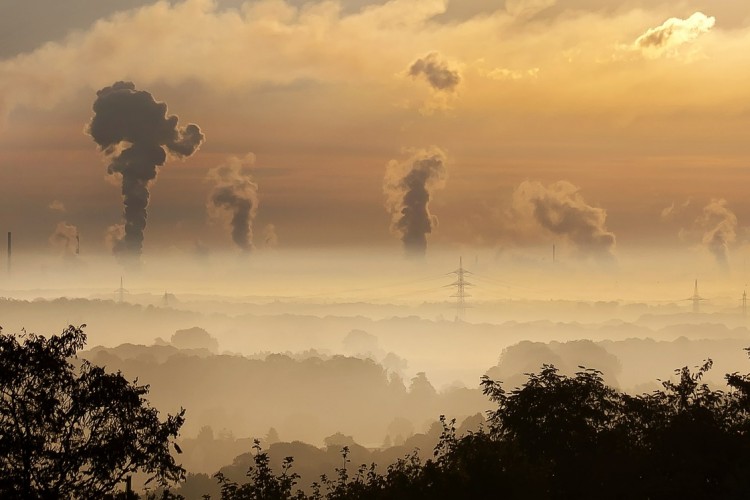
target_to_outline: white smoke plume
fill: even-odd
[[[724,199],[713,199],[703,208],[703,212],[697,219],[696,224],[703,230],[702,243],[714,257],[719,265],[723,268],[728,268],[729,262],[729,246],[736,240],[737,234],[737,217],[727,206],[727,201]]]
[[[52,247],[56,249],[65,257],[70,257],[77,254],[79,233],[77,227],[64,221],[60,221],[57,225],[54,231],[49,238],[49,242]]]
[[[274,224],[268,224],[264,227],[263,234],[263,240],[265,248],[275,248],[279,245],[279,240],[276,228]]]

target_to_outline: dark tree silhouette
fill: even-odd
[[[639,498],[662,499],[750,499],[750,379],[750,375],[729,374],[726,378],[729,391],[712,390],[701,380],[712,364],[710,360],[693,370],[686,367],[675,371],[676,381],[663,381],[661,390],[633,397],[605,385],[600,371],[583,368],[573,376],[562,375],[552,365],[544,365],[539,373],[529,374],[524,386],[507,392],[500,383],[485,377],[482,381],[483,391],[498,407],[488,413],[486,428],[457,437],[455,422],[441,417],[442,433],[432,458],[422,462],[416,451],[379,472],[375,465],[361,465],[353,474],[348,471],[348,448],[344,448],[342,466],[332,481],[324,475],[308,494],[290,491],[297,477],[290,472],[291,458],[286,459],[282,476],[273,476],[266,453],[256,450],[256,472],[251,471],[250,483],[269,481],[288,498],[319,500],[408,498],[413,499],[497,498],[520,499],[630,499]],[[248,485],[238,486],[222,477],[222,500],[261,498],[235,494],[254,488]]]
[[[85,346],[86,336],[82,327],[69,326],[59,335],[48,337],[31,334],[14,335],[0,334],[0,498],[102,498],[111,493],[130,473],[143,472],[162,486],[184,478],[184,471],[171,456],[170,447],[184,421],[184,409],[160,422],[156,408],[152,408],[144,397],[148,393],[149,387],[128,381],[119,373],[107,373],[103,368],[75,359],[76,353]]]

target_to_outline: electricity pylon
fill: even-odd
[[[466,281],[465,276],[473,273],[464,269],[462,263],[462,257],[459,258],[459,268],[448,274],[455,274],[457,277],[456,281],[447,286],[456,288],[456,293],[450,296],[456,299],[456,306],[457,310],[456,319],[458,321],[464,321],[466,310],[469,306],[466,302],[466,298],[472,296],[466,293],[466,288],[474,285]]]
[[[699,295],[698,290],[698,279],[695,280],[694,292],[693,296],[688,300],[692,300],[692,313],[700,313],[700,301],[706,300]]]

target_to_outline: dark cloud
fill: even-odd
[[[111,160],[108,170],[109,174],[120,174],[122,178],[122,193],[125,207],[122,236],[113,242],[113,251],[120,256],[137,257],[141,255],[149,200],[149,183],[157,177],[157,167],[165,163],[168,153],[181,158],[191,156],[203,142],[204,136],[197,125],[190,124],[185,127],[178,126],[178,116],[167,114],[167,105],[162,102],[157,102],[149,92],[136,90],[132,82],[117,82],[111,86],[101,89],[93,106],[94,114],[88,129],[89,134]]]
[[[208,200],[208,207],[210,212],[216,215],[226,213],[230,215],[231,236],[235,244],[244,251],[251,251],[253,247],[253,222],[258,208],[258,187],[250,175],[249,168],[254,163],[254,158],[251,153],[244,158],[233,157],[225,164],[210,170],[208,177],[214,184]]]
[[[400,235],[405,249],[409,254],[422,255],[426,252],[427,237],[437,225],[437,218],[429,212],[429,203],[433,192],[444,185],[447,174],[445,153],[439,149],[434,147],[429,150],[416,152],[407,162],[392,161],[387,165],[384,187],[384,191],[387,197],[386,207],[392,215],[392,230]]]
[[[513,195],[513,209],[518,214],[523,214],[535,224],[557,235],[565,237],[583,255],[609,258],[613,257],[616,242],[615,235],[606,228],[606,210],[589,205],[579,192],[579,188],[566,181],[559,181],[546,186],[538,182],[525,181],[518,186]]]
[[[461,80],[460,74],[457,70],[451,69],[445,61],[441,59],[440,55],[433,51],[422,58],[416,60],[409,68],[409,75],[415,78],[420,77],[424,77],[427,81],[435,90],[451,92],[456,89]]]

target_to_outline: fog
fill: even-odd
[[[258,249],[254,254],[210,251],[145,253],[141,267],[123,269],[111,255],[17,255],[0,283],[0,319],[5,333],[34,332],[50,336],[70,324],[87,324],[88,347],[81,357],[151,386],[149,401],[162,412],[187,411],[180,441],[185,452],[181,459],[188,472],[211,474],[231,463],[239,476],[253,439],[260,438],[277,464],[283,453],[309,457],[311,480],[335,466],[340,445],[356,443],[357,459],[387,464],[415,448],[429,451],[440,433],[434,425],[440,414],[478,426],[490,404],[478,387],[483,374],[516,388],[545,363],[571,375],[583,366],[600,370],[607,384],[632,393],[650,392],[682,366],[696,366],[711,357],[715,365],[705,380],[718,387],[726,373],[747,371],[750,334],[741,301],[745,280],[744,264],[721,269],[704,248],[672,252],[622,251],[615,261],[577,260],[558,246],[553,262],[551,247],[518,252],[462,248],[430,248],[424,259],[405,258],[400,249],[302,250]],[[460,256],[467,274],[465,321],[458,321],[454,285]],[[700,299],[695,313],[693,297],[696,278]]]

